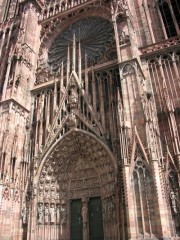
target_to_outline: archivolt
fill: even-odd
[[[58,190],[61,195],[59,198],[68,198],[65,196],[70,188],[71,181],[70,179],[74,176],[75,172],[80,171],[77,173],[84,174],[83,178],[86,179],[86,175],[85,172],[90,175],[94,174],[99,190],[97,189],[95,190],[104,196],[109,196],[115,193],[117,167],[115,159],[107,146],[103,142],[93,135],[87,132],[80,130],[71,130],[66,134],[58,141],[53,145],[42,161],[37,173],[35,180],[35,184],[46,182],[46,184],[52,180],[58,182]],[[93,188],[93,185],[90,187]]]

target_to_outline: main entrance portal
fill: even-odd
[[[103,226],[102,210],[102,206],[101,199],[99,198],[91,198],[88,205],[89,206],[88,211],[89,209],[89,240],[102,240],[104,239]]]
[[[72,200],[70,206],[71,217],[70,222],[70,239],[73,240],[81,240],[85,239],[94,240],[104,240],[103,224],[102,207],[102,203],[100,197],[95,197],[97,198],[90,198],[88,204],[87,203],[88,209],[85,205],[83,206],[82,202],[80,199],[76,200]]]
[[[53,146],[47,157],[42,164],[37,180],[36,184],[38,188],[37,194],[34,201],[34,216],[32,216],[35,232],[35,237],[30,239],[45,240],[107,240],[111,239],[114,240],[118,239],[116,227],[118,224],[118,211],[116,202],[116,166],[112,154],[105,144],[104,144],[93,135],[81,130],[74,130],[69,132]]]
[[[71,210],[70,208],[71,216],[71,221],[70,232],[71,240],[83,240],[83,229],[82,214],[82,204],[81,200],[73,200],[71,203]]]

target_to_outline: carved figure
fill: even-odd
[[[48,204],[46,204],[44,212],[44,221],[46,224],[49,223],[49,208]]]
[[[30,121],[30,116],[28,115],[26,119],[26,129],[29,129],[30,127],[31,122]]]
[[[43,206],[41,202],[38,207],[37,213],[38,211],[37,216],[37,222],[38,224],[42,224],[43,222]]]
[[[173,190],[171,188],[170,193],[170,197],[173,211],[175,212],[173,213],[177,213],[177,209],[176,200],[176,196]]]
[[[82,209],[82,213],[81,211],[83,223],[87,223],[87,216],[88,210],[86,206],[83,206]]]
[[[55,211],[54,204],[51,204],[50,213],[50,221],[51,223],[55,223],[56,219],[55,215]]]
[[[22,211],[22,223],[25,224],[27,223],[27,210],[26,206],[25,206]]]
[[[177,187],[176,191],[175,196],[176,194],[176,200],[178,204],[179,207],[179,192]]]
[[[33,195],[36,196],[37,194],[37,186],[34,182],[33,189]]]
[[[61,206],[57,205],[56,212],[56,222],[59,223],[60,221],[60,207]]]
[[[61,208],[61,224],[66,224],[67,213],[65,204],[64,203],[63,201]]]

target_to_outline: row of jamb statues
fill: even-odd
[[[60,204],[50,203],[38,203],[37,206],[37,224],[64,224],[66,223],[66,219],[67,215],[66,207],[65,203]]]

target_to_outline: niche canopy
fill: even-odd
[[[84,67],[85,61],[85,51],[87,54],[87,59],[88,65],[94,64],[101,63],[111,60],[116,59],[115,40],[114,41],[113,27],[111,23],[107,20],[99,17],[90,17],[83,19],[76,22],[61,32],[54,40],[48,54],[48,63],[53,71],[57,71],[62,61],[66,64],[67,54],[67,50],[68,44],[72,52],[72,46],[73,34],[75,33],[76,39],[76,43],[77,49],[80,41],[81,45],[82,67]]]

